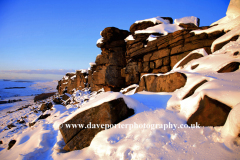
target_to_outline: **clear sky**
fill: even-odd
[[[71,72],[80,69],[87,69],[90,62],[94,62],[97,55],[101,53],[100,49],[96,47],[96,41],[101,38],[100,33],[104,28],[113,26],[122,29],[129,30],[130,26],[136,21],[150,18],[158,16],[177,18],[181,18],[187,16],[195,16],[200,18],[200,26],[206,26],[218,20],[226,15],[227,8],[230,0],[0,0],[0,79],[59,79],[67,72]]]

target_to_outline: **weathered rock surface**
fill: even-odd
[[[92,140],[97,133],[105,129],[105,124],[116,124],[134,114],[134,111],[131,109],[129,109],[122,98],[121,98],[106,102],[98,106],[89,109],[78,114],[68,121],[64,123],[60,126],[60,131],[66,144],[64,148],[66,151],[77,150],[81,149],[85,147],[89,146]],[[79,126],[75,128],[71,127],[70,128],[66,127],[66,124],[74,124],[78,125],[81,124],[85,126],[83,128]],[[100,127],[96,127],[98,125]],[[95,126],[95,127],[94,129],[93,126]]]
[[[65,94],[62,96],[62,100],[66,101],[67,100],[70,98],[67,94]]]
[[[10,128],[16,127],[13,123],[10,124],[6,126],[10,129],[12,129]]]
[[[126,50],[126,43],[124,40],[129,34],[130,36],[130,32],[113,27],[106,27],[101,33],[101,37],[102,35],[103,39],[102,43],[98,43],[97,45],[102,51],[101,55],[98,55],[95,62],[96,64],[94,71],[90,71],[89,74],[89,81],[91,88],[92,91],[96,91],[104,87],[105,91],[119,91],[123,86],[125,86],[125,78],[121,76],[121,70],[126,64],[125,54]]]
[[[55,98],[54,98],[53,102],[56,104],[61,104],[62,102],[61,103],[61,98],[57,97]]]
[[[126,30],[122,30],[115,27],[106,27],[101,33],[102,41],[97,43],[97,47],[101,48],[101,54],[96,57],[96,65],[92,66],[88,73],[82,73],[78,70],[75,74],[69,73],[59,82],[58,89],[59,94],[68,93],[72,94],[72,89],[82,89],[86,87],[91,87],[91,91],[97,91],[103,88],[106,91],[120,91],[120,89],[130,85],[140,83],[141,74],[152,73],[167,73],[183,58],[195,49],[204,48],[207,53],[211,55],[211,46],[214,41],[226,32],[221,31],[217,31],[210,33],[204,33],[197,35],[190,31],[198,29],[201,30],[211,28],[207,26],[203,27],[199,27],[192,23],[182,24],[184,23],[179,24],[183,29],[164,36],[160,33],[153,33],[151,34],[157,36],[156,40],[150,41],[147,40],[151,33],[134,34],[136,30],[142,30],[159,24],[148,21],[141,21],[143,22],[133,23],[130,27],[130,32]],[[188,56],[178,67],[182,67],[192,60],[203,56],[199,54],[195,53]],[[125,42],[125,38],[131,34],[135,40],[129,40]],[[174,21],[169,17],[161,17],[166,20],[167,20],[171,23]],[[225,44],[216,44],[217,50]],[[230,40],[234,40],[238,37],[234,37]],[[193,70],[198,66],[192,66]],[[139,85],[139,89],[143,87]]]
[[[43,103],[40,108],[40,110],[44,112],[45,111],[51,109],[53,106],[52,102],[48,102],[50,103]]]
[[[220,49],[225,45],[231,41],[236,41],[239,37],[239,35],[237,35],[233,37],[229,40],[225,41],[221,43],[216,44],[213,49],[214,52]]]
[[[185,99],[193,95],[195,91],[196,90],[202,85],[207,82],[209,81],[206,80],[204,80],[200,82],[193,87],[182,99]]]
[[[184,86],[187,80],[187,77],[182,73],[177,72],[173,73],[170,73],[172,74],[158,76],[154,75],[150,75],[142,77],[142,78],[139,84],[138,92],[143,90],[147,91],[156,92],[172,92]],[[142,81],[144,82],[141,82]]]
[[[196,112],[188,119],[187,124],[189,125],[198,123],[201,126],[223,126],[225,123],[228,115],[231,109],[230,107],[220,102],[209,97],[205,95],[201,101],[200,100],[199,106]]]
[[[223,67],[219,70],[216,72],[221,73],[233,72],[239,69],[239,67],[240,63],[238,62],[232,62]]]
[[[38,95],[34,97],[34,102],[46,99],[56,94],[55,92],[52,92],[48,93],[43,93]]]
[[[198,53],[194,53],[190,55],[185,58],[177,67],[178,69],[178,67],[182,67],[188,63],[189,62],[195,59],[197,59],[202,57],[204,56]]]

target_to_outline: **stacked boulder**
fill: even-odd
[[[73,83],[71,78],[73,77],[73,80],[76,75],[75,73],[67,73],[59,82],[58,80],[58,84],[57,89],[59,94],[67,93],[70,89],[71,88],[76,86],[73,86]]]
[[[77,90],[81,90],[85,88],[86,86],[87,88],[88,82],[88,72],[85,70],[77,70],[76,73],[76,88]]]
[[[98,90],[102,88],[106,91],[119,91],[124,85],[125,87],[125,80],[121,75],[121,70],[126,64],[125,56],[126,48],[126,44],[124,40],[130,33],[128,31],[119,29],[114,27],[106,27],[101,33],[102,38],[98,41],[97,46],[102,50],[101,54],[96,57],[96,70],[92,73],[91,78],[91,83],[90,85],[92,90]]]
[[[87,70],[77,70],[76,73],[67,73],[58,83],[57,89],[59,94],[61,95],[65,93],[67,93],[72,94],[74,89],[80,90],[86,87],[87,87],[88,83],[88,74]]]
[[[149,32],[144,33],[144,29],[152,28],[153,23],[150,21],[135,22],[130,28],[132,38],[127,41],[127,45],[126,58],[128,62],[125,68],[122,69],[122,76],[125,77],[126,83],[128,85],[139,83],[141,76],[147,73],[165,73],[170,71],[177,62],[187,55],[192,51],[196,49],[203,48],[210,54],[211,54],[210,48],[214,40],[218,38],[224,34],[224,32],[220,31],[208,34],[207,33],[203,33],[199,35],[195,35],[191,30],[199,30],[210,28],[208,27],[198,27],[199,23],[199,19],[197,19],[197,23],[179,23],[177,27],[181,27],[180,29],[172,33],[168,33],[167,35],[162,35],[157,32],[147,33]],[[171,18],[161,17],[168,25],[177,25],[175,24],[170,24],[174,21]],[[138,26],[137,29],[141,30],[140,32],[135,30],[136,22]],[[154,36],[154,41],[149,39]],[[160,25],[158,23],[154,25]],[[145,25],[148,24],[149,26]]]

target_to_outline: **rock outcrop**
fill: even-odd
[[[128,31],[119,29],[114,27],[106,27],[101,33],[102,38],[101,42],[96,45],[100,48],[101,48],[102,52],[101,54],[96,57],[96,70],[89,75],[91,78],[91,83],[90,85],[92,90],[98,90],[102,88],[106,91],[119,91],[124,85],[125,87],[125,80],[121,75],[121,69],[126,65],[125,56],[126,48],[126,44],[124,40],[130,33]]]
[[[164,35],[161,33],[136,33],[136,31],[147,29],[153,27],[162,23],[173,24],[173,19],[169,17],[160,17],[165,22],[158,21],[154,22],[150,20],[146,20],[133,23],[130,27],[130,32],[113,27],[106,27],[101,33],[102,38],[98,40],[97,47],[101,48],[101,54],[96,57],[95,65],[92,65],[88,72],[77,71],[76,73],[69,73],[60,80],[58,86],[58,90],[59,94],[67,93],[71,94],[73,89],[82,89],[90,86],[92,91],[97,91],[102,88],[106,91],[120,91],[120,89],[133,84],[139,84],[141,76],[147,73],[168,73],[173,67],[173,66],[192,51],[203,47],[207,53],[211,55],[211,51],[210,47],[214,41],[225,33],[222,31],[217,31],[209,34],[205,33],[195,35],[191,30],[203,30],[211,27],[199,27],[199,19],[197,19],[198,24],[190,23],[179,23],[180,30]],[[196,53],[191,55],[178,66],[183,66],[190,61],[201,57],[201,55]],[[148,38],[152,36],[154,40]],[[193,66],[193,70],[195,68],[198,66]]]

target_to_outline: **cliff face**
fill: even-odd
[[[68,73],[58,84],[58,91],[60,95],[66,92],[71,94],[73,89],[82,89],[90,86],[92,91],[96,91],[102,88],[106,91],[118,91],[122,88],[134,84],[139,84],[141,76],[147,73],[165,73],[170,71],[177,62],[178,62],[189,53],[195,49],[204,48],[207,53],[211,55],[211,46],[214,40],[215,40],[224,34],[224,31],[217,31],[209,34],[205,33],[195,35],[191,30],[201,30],[211,28],[209,27],[199,27],[199,19],[195,17],[188,17],[176,20],[173,25],[173,19],[169,17],[158,17],[150,19],[136,22],[130,26],[130,32],[113,27],[106,27],[101,33],[102,38],[98,40],[97,45],[102,50],[101,54],[96,57],[95,63],[88,72],[77,71],[76,73]]]

